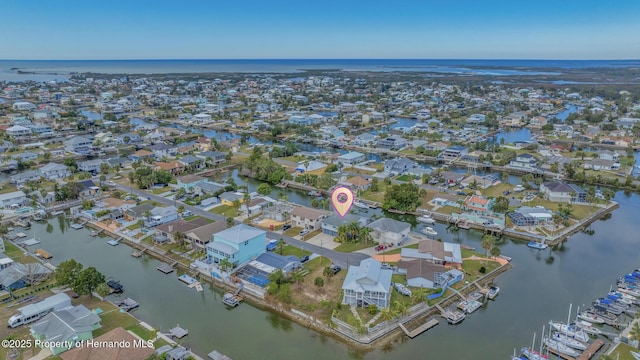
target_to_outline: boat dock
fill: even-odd
[[[605,343],[603,340],[598,338],[593,341],[586,350],[584,350],[582,354],[577,357],[576,360],[588,360],[592,358],[602,347]]]
[[[84,224],[83,224],[73,223],[75,224],[71,224],[70,227],[76,230],[79,230],[84,228]]]
[[[18,243],[21,245],[26,246],[30,246],[35,245],[40,243],[40,241],[34,238],[26,240],[17,242]]]
[[[178,326],[180,325],[176,325],[176,327],[175,327],[170,330],[168,335],[177,339],[180,339],[188,335],[188,330],[182,328]]]
[[[576,358],[567,355],[563,353],[561,353],[549,347],[547,347],[549,354],[553,354],[559,358],[561,358],[567,360],[576,360]],[[551,356],[548,357],[551,358]]]
[[[107,245],[108,244],[112,246],[116,246],[120,243],[118,242],[123,238],[121,237],[117,239],[114,239],[107,241]]]
[[[128,312],[137,308],[140,306],[139,303],[134,300],[130,298],[127,298],[122,301],[117,303],[116,305],[117,305],[122,309]]]
[[[413,338],[430,329],[439,324],[439,322],[437,319],[429,318],[425,323],[414,329],[410,331],[401,323],[399,323],[399,327],[403,330],[408,337]]]
[[[214,350],[207,355],[209,359],[216,360],[231,360],[231,358],[221,353],[216,350]]]
[[[145,248],[139,251],[134,251],[132,254],[133,257],[138,258],[142,256],[147,249]]]
[[[45,250],[40,248],[36,250],[35,249],[35,254],[40,257],[44,259],[51,259],[53,256]]]
[[[186,274],[184,274],[180,276],[179,275],[178,279],[183,282],[187,284],[187,285],[191,285],[197,282],[198,281],[194,278]]]
[[[165,274],[169,274],[173,272],[175,270],[174,267],[176,263],[175,261],[173,264],[163,264],[157,267],[157,270],[160,271]]]

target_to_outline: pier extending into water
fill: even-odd
[[[418,327],[410,331],[405,327],[403,323],[399,323],[399,326],[408,337],[413,338],[439,324],[439,320],[432,318],[430,318],[424,323]]]

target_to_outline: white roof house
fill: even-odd
[[[371,257],[362,261],[359,266],[350,266],[342,287],[343,291],[343,304],[366,307],[367,306],[373,304],[379,307],[388,307],[391,296],[391,279],[393,271],[389,269],[382,269],[381,263]]]

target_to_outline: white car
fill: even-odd
[[[112,181],[108,181],[107,184],[107,185],[112,186],[116,186],[116,183]]]

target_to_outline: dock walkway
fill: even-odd
[[[400,328],[405,332],[405,334],[411,338],[413,338],[426,331],[439,324],[439,321],[436,319],[429,319],[423,324],[417,328],[410,331],[401,323],[399,323]]]
[[[592,343],[591,343],[587,349],[580,355],[575,359],[577,360],[588,360],[592,358],[602,347],[605,343],[602,339],[597,339]]]

